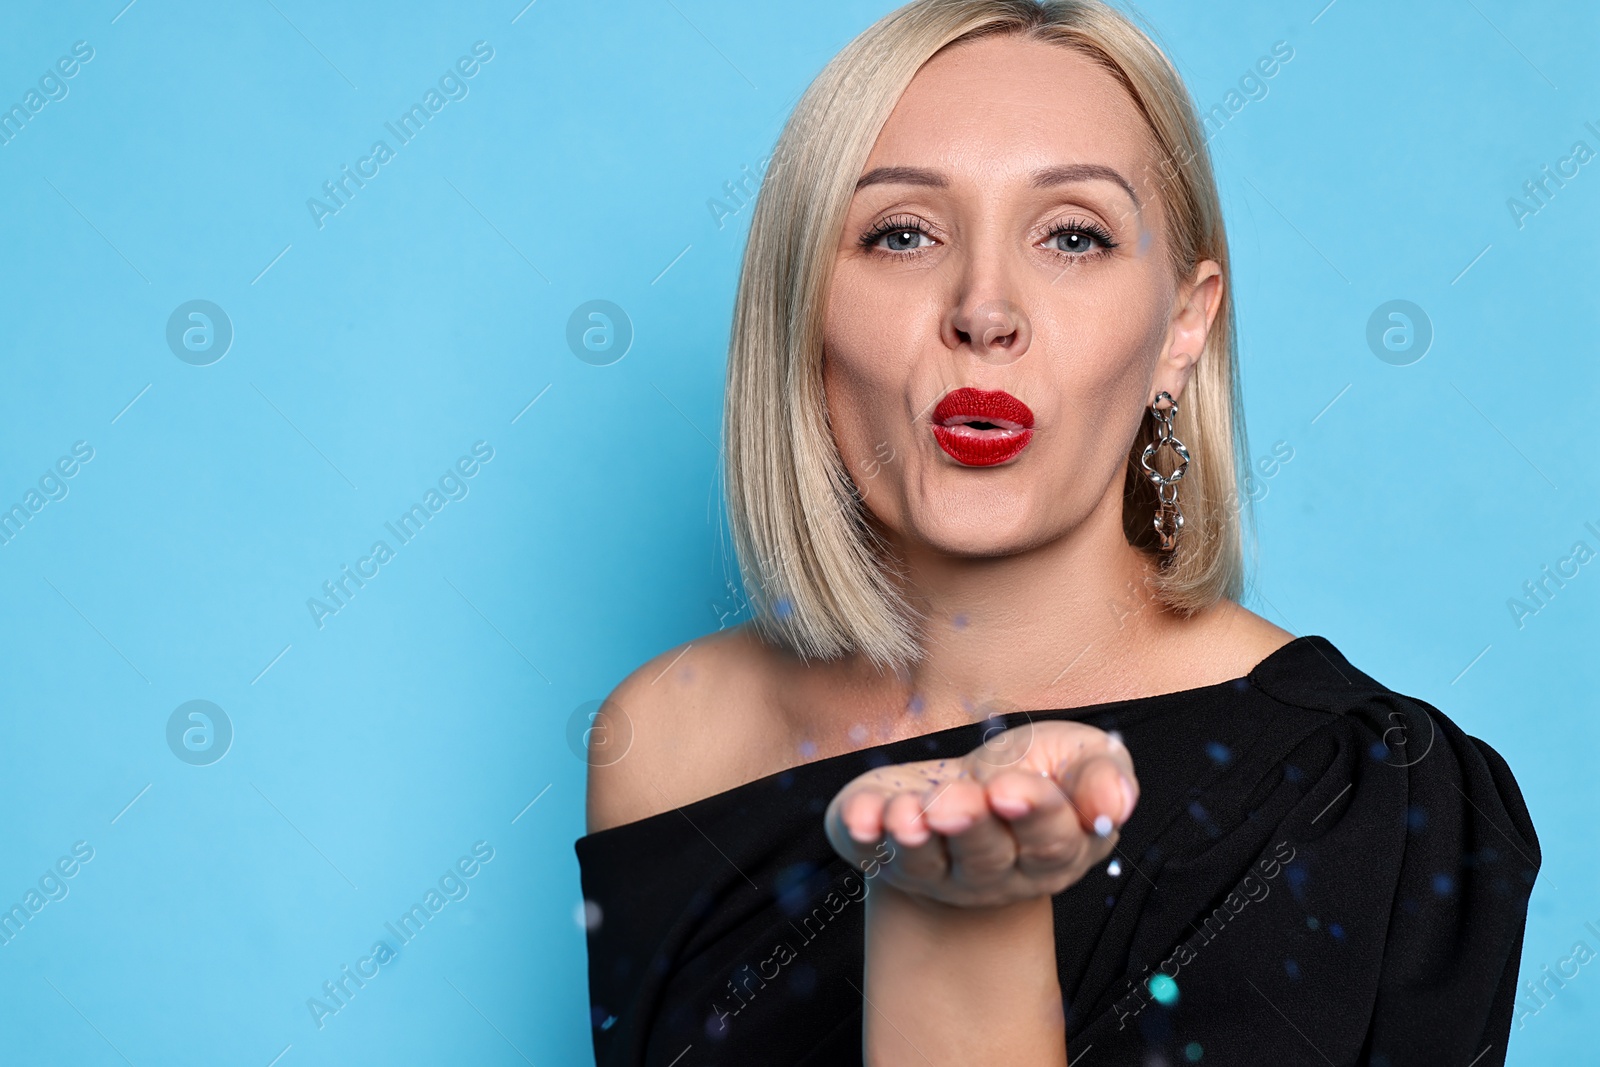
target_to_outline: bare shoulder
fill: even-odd
[[[1218,683],[1245,677],[1265,658],[1294,640],[1294,635],[1232,600],[1222,600],[1191,619],[1178,630],[1168,665],[1177,674],[1170,680],[1174,688]]]
[[[773,652],[747,624],[720,631],[662,652],[631,672],[605,700],[590,731],[588,744],[587,829],[592,833],[638,820],[715,794],[761,775],[763,755],[771,752],[775,737],[770,710],[773,706]]]
[[[1232,601],[1222,601],[1209,612],[1210,617],[1197,633],[1197,651],[1208,661],[1216,665],[1230,679],[1248,675],[1254,667],[1280,648],[1294,640],[1295,635],[1257,614]]]

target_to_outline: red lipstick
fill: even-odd
[[[932,415],[932,428],[936,441],[946,454],[965,466],[991,466],[1006,462],[1021,453],[1031,441],[1034,415],[1024,403],[1004,391],[985,391],[964,387],[950,392],[939,402]]]

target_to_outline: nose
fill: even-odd
[[[1031,327],[1028,317],[1022,307],[1007,297],[990,295],[986,299],[970,294],[952,307],[943,320],[941,331],[943,342],[953,350],[967,349],[980,360],[991,365],[1003,365],[1015,362],[1025,354],[1031,342]]]

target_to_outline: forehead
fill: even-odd
[[[1009,36],[966,41],[935,56],[920,69],[886,121],[864,168],[895,165],[937,168],[955,177],[989,182],[1022,181],[1044,167],[1082,163],[1112,165],[1143,192],[1151,188],[1147,173],[1155,161],[1145,121],[1125,89],[1109,71],[1085,55],[1061,45]]]

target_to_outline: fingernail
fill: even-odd
[[[1027,814],[1030,810],[1030,805],[1026,800],[1017,798],[999,798],[991,803],[1002,815],[1014,818]]]
[[[947,835],[960,834],[969,829],[973,821],[969,816],[964,815],[942,820],[935,827],[940,832]]]
[[[1123,804],[1122,815],[1118,821],[1119,825],[1126,822],[1131,815],[1135,805],[1136,800],[1134,787],[1125,775],[1120,775],[1119,781],[1123,795]]]

